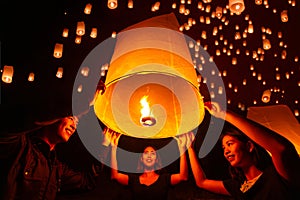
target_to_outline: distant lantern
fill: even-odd
[[[110,62],[105,81],[106,89],[104,94],[97,96],[94,106],[96,116],[106,125],[111,129],[119,133],[139,138],[167,138],[176,136],[195,129],[202,121],[205,113],[203,100],[198,87],[197,75],[186,39],[182,33],[178,30],[179,24],[174,13],[154,17],[131,26],[119,32],[117,37],[114,51]]]
[[[61,58],[62,57],[63,49],[63,44],[57,43],[55,45],[53,56],[56,58]]]
[[[84,11],[85,14],[91,14],[92,4],[88,3],[89,4],[86,4]]]
[[[83,88],[82,84],[80,84],[77,89],[77,92],[80,93],[81,93]]]
[[[248,33],[253,33],[254,31],[254,29],[253,24],[249,24],[248,27]]]
[[[216,11],[216,16],[219,20],[222,16],[222,14],[223,10],[222,7],[219,6],[217,7],[215,13]]]
[[[111,36],[112,38],[116,38],[117,34],[115,31],[113,31]]]
[[[28,81],[30,81],[30,82],[34,81],[34,74],[35,73],[31,72],[28,77]]]
[[[81,42],[81,36],[76,35],[75,42],[76,44],[80,44]]]
[[[255,4],[257,5],[261,5],[262,4],[262,0],[255,0]]]
[[[89,75],[89,67],[83,67],[81,70],[81,74],[86,77]]]
[[[59,67],[57,71],[56,76],[58,78],[62,78],[63,74],[63,68],[61,67]]]
[[[91,30],[90,37],[92,38],[96,38],[97,36],[97,28],[92,28]]]
[[[237,63],[237,59],[238,58],[234,57],[232,59],[232,65],[236,65]]]
[[[64,28],[63,31],[62,36],[64,37],[68,37],[69,29],[68,28]]]
[[[13,66],[11,66],[5,65],[3,69],[2,76],[2,81],[6,83],[11,83],[12,81],[14,71]]]
[[[229,8],[231,12],[237,14],[237,15],[241,14],[244,10],[245,8],[244,1],[242,0],[229,0]]]
[[[287,22],[288,20],[288,14],[287,10],[283,10],[281,13],[281,21],[283,22]]]
[[[128,0],[128,8],[133,8],[133,0]]]
[[[271,44],[269,40],[268,39],[264,39],[263,42],[263,49],[265,50],[269,50],[271,48]]]
[[[153,6],[153,11],[155,11],[159,10],[160,6],[160,2],[155,2],[155,4]]]
[[[262,102],[267,103],[270,101],[271,95],[271,90],[265,90],[263,93],[262,98]]]
[[[81,22],[77,22],[77,26],[76,33],[78,36],[83,36],[85,33],[85,25],[84,21],[79,21]]]
[[[109,9],[116,9],[118,5],[118,0],[108,0],[108,1],[107,5]]]

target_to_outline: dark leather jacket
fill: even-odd
[[[3,186],[0,190],[1,194],[0,199],[8,200],[23,199],[29,199],[33,200],[37,199],[42,200],[54,200],[56,196],[57,192],[76,189],[77,190],[90,190],[94,188],[95,184],[95,174],[92,169],[90,172],[78,172],[71,169],[65,164],[59,161],[56,157],[55,151],[50,151],[49,145],[31,134],[23,134],[21,135],[5,137],[0,137],[1,179],[1,183]]]

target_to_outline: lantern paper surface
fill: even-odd
[[[108,127],[120,133],[134,137],[145,138],[161,138],[172,137],[193,130],[202,122],[204,115],[204,106],[202,98],[198,88],[197,75],[193,65],[187,44],[184,35],[178,31],[179,25],[174,14],[167,14],[146,20],[127,28],[118,34],[115,47],[105,81],[106,87],[105,94],[97,96],[94,107],[97,117]]]

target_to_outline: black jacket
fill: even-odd
[[[23,134],[6,137],[0,136],[0,146],[1,188],[0,190],[1,194],[0,199],[8,200],[23,199],[29,199],[33,200],[37,199],[42,200],[54,200],[56,196],[57,192],[76,189],[77,190],[92,190],[95,186],[95,179],[96,175],[93,170],[84,173],[75,171],[71,169],[65,164],[61,162],[57,159],[55,151],[51,151],[48,144],[34,136],[36,134]]]

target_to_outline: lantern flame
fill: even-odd
[[[154,117],[152,116],[151,111],[149,104],[147,100],[148,96],[143,96],[141,100],[140,101],[141,106],[142,104],[141,114],[140,123],[144,126],[151,126],[155,125],[156,121]]]

